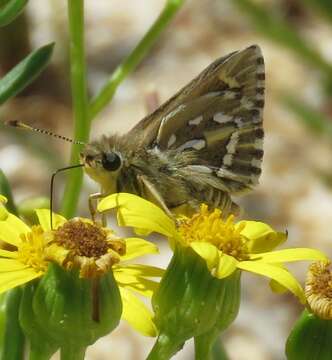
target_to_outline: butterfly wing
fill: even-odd
[[[235,52],[217,60],[208,67],[196,78],[152,114],[143,119],[129,134],[138,137],[141,146],[150,147],[157,147],[161,151],[194,152],[193,160],[187,170],[192,174],[208,174],[214,186],[225,192],[236,193],[250,188],[257,183],[261,171],[260,167],[263,155],[263,138],[262,115],[264,104],[264,96],[265,80],[264,61],[259,46],[253,45],[241,51]]]

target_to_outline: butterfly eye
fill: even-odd
[[[114,152],[110,152],[108,153],[103,153],[102,158],[102,165],[104,169],[110,171],[114,171],[120,168],[121,164],[121,160],[119,156],[115,153]]]

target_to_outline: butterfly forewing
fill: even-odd
[[[221,188],[232,193],[242,191],[257,183],[261,171],[260,166],[263,155],[263,141],[262,114],[264,103],[264,85],[265,81],[264,62],[259,46],[252,46],[242,51],[236,52],[224,58],[215,61],[200,75],[147,119],[145,126],[155,129],[148,140],[150,146],[157,146],[160,150],[193,151],[197,153],[191,165],[199,165],[198,171],[209,171],[223,182]]]

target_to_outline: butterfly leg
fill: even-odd
[[[88,199],[89,209],[92,221],[95,222],[96,222],[96,218],[97,212],[96,207],[97,209],[97,203],[99,199],[105,196],[105,194],[99,192],[99,193],[90,194]],[[101,215],[102,221],[102,225],[105,226],[106,226],[107,222],[105,213],[102,213]]]
[[[141,189],[141,193],[146,195],[145,197],[163,209],[167,214],[168,215],[173,218],[174,216],[170,210],[167,206],[162,197],[156,188],[146,177],[142,175],[138,175],[137,178],[139,184]]]

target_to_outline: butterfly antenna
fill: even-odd
[[[76,164],[78,165],[72,165],[67,167],[61,168],[55,171],[52,175],[50,185],[50,224],[52,231],[53,229],[53,209],[54,205],[53,202],[54,198],[53,194],[54,190],[54,183],[56,175],[60,173],[61,172],[69,170],[76,168],[82,167],[85,165],[81,164]]]
[[[81,145],[85,145],[85,143],[81,141],[71,139],[61,135],[56,134],[50,131],[33,127],[16,120],[9,120],[11,121],[6,121],[5,124],[9,126],[26,130],[28,130],[44,134],[63,140],[74,144]]]

